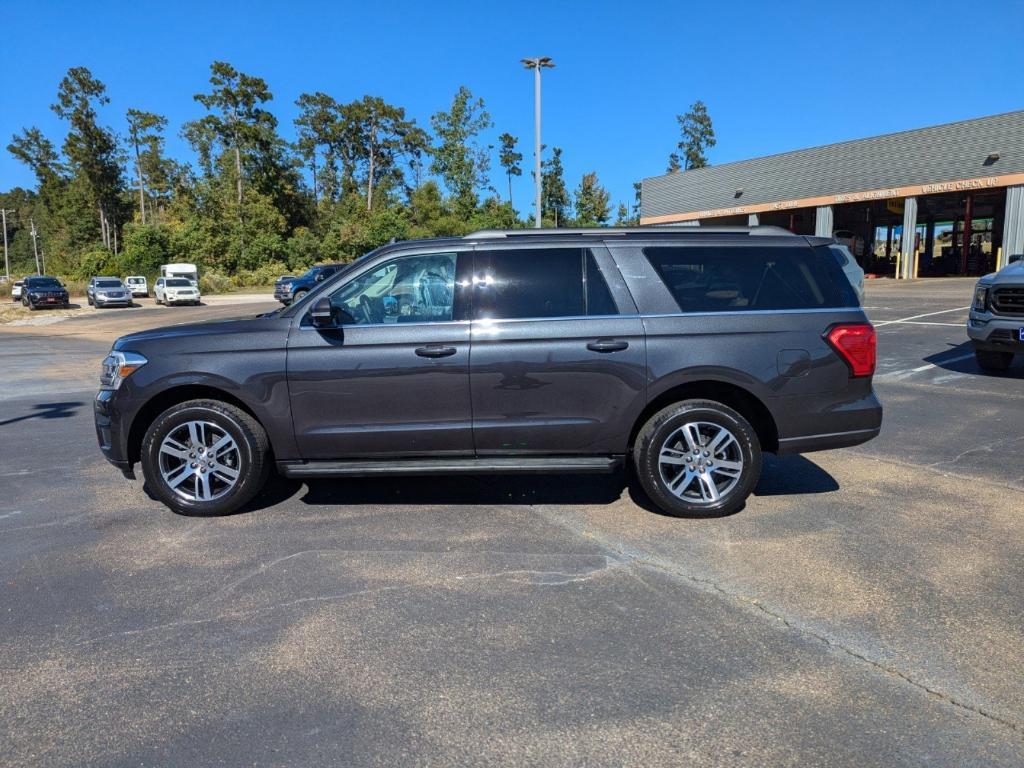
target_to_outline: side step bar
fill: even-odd
[[[610,473],[622,464],[622,456],[550,456],[546,457],[423,458],[400,458],[384,460],[314,461],[285,461],[277,462],[278,471],[287,478],[321,478],[386,475],[471,474],[531,473],[536,474],[569,473]]]

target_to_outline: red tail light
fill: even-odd
[[[853,377],[871,376],[875,372],[877,343],[875,329],[870,323],[837,325],[828,331],[826,338],[828,342],[849,366]]]

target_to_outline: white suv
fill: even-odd
[[[200,305],[201,297],[199,288],[186,278],[169,278],[159,277],[156,282],[154,290],[155,302],[159,304],[191,304]]]

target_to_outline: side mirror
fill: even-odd
[[[1008,257],[1007,263],[1011,264],[1019,262],[1024,261],[1024,254],[1013,254]]]
[[[315,278],[315,282],[319,282],[326,278],[324,273],[318,273]]]
[[[318,328],[324,328],[331,327],[335,325],[330,299],[327,296],[316,301],[309,313],[311,323]]]

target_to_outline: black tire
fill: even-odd
[[[161,299],[156,295],[154,295],[154,301],[156,305],[161,305],[162,303]]]
[[[1012,352],[991,351],[975,349],[975,354],[978,365],[984,370],[995,371],[1006,371],[1012,363],[1014,355]]]
[[[87,303],[90,307],[94,305],[94,301],[91,297],[87,295]]]
[[[37,307],[33,302],[29,301],[26,304],[27,308],[28,307],[29,311],[36,311]]]
[[[633,455],[637,479],[653,503],[666,514],[682,517],[712,517],[728,515],[740,510],[758,482],[762,467],[762,451],[758,437],[749,422],[736,411],[721,403],[707,400],[686,400],[671,405],[654,414],[637,434]],[[727,442],[722,456],[698,454],[693,458],[688,451],[680,451],[682,461],[691,462],[714,460],[742,461],[737,481],[729,486],[729,475],[722,477],[721,469],[707,471],[708,467],[701,465],[708,477],[714,476],[715,494],[721,485],[727,488],[716,501],[678,496],[670,489],[660,462],[661,451],[667,440],[675,437],[683,424],[711,425],[697,429],[714,432],[713,427],[726,429],[736,440]],[[704,498],[706,487],[698,475],[681,488],[683,495],[699,493]],[[685,472],[688,465],[680,463],[678,477]]]
[[[159,415],[149,427],[142,442],[141,461],[148,489],[175,513],[191,516],[213,516],[229,514],[239,509],[254,497],[265,484],[270,468],[269,440],[264,429],[252,416],[234,405],[214,400],[192,400],[173,406]],[[181,495],[168,485],[161,474],[159,460],[161,443],[173,431],[190,421],[209,422],[231,436],[237,446],[237,469],[239,474],[234,486],[223,495],[210,501],[203,501]]]
[[[299,290],[293,294],[292,298],[291,303],[295,303],[302,300],[308,292],[307,290]]]

